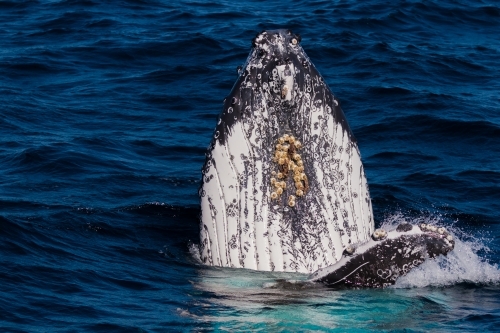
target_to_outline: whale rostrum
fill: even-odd
[[[339,103],[300,45],[301,37],[288,30],[263,31],[254,38],[251,51],[230,93],[225,99],[202,170],[202,185],[199,191],[201,204],[200,243],[201,260],[208,265],[252,269],[256,270],[318,273],[332,267],[348,256],[355,257],[364,243],[393,241],[392,234],[381,230],[375,230],[370,195],[357,143]]]

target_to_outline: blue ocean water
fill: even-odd
[[[371,330],[394,332],[500,331],[500,2],[481,0],[405,1],[395,2],[372,0],[264,2],[127,0],[7,1],[0,1],[0,332],[118,332],[237,331],[269,332],[320,331],[354,332]],[[414,223],[423,222],[446,226],[457,238],[456,249],[445,258],[430,261],[398,281],[394,287],[381,290],[330,290],[322,287],[301,289],[270,287],[276,278],[304,279],[304,275],[271,273],[203,267],[197,257],[200,170],[223,100],[236,80],[236,68],[246,60],[253,37],[263,29],[288,28],[302,35],[302,46],[341,102],[344,111],[359,144],[371,190],[377,226],[391,226],[404,220]]]

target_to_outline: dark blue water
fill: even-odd
[[[500,331],[500,3],[496,1],[298,1],[281,2],[247,1],[166,1],[142,0],[116,1],[69,0],[65,1],[0,1],[0,332],[32,332],[317,331],[351,332],[372,330],[401,332]],[[455,250],[446,258],[429,262],[399,281],[395,287],[382,290],[331,291],[321,287],[305,290],[274,289],[267,286],[278,277],[303,279],[300,275],[208,268],[198,264],[194,243],[198,243],[198,190],[204,155],[224,99],[236,79],[236,67],[246,60],[252,38],[262,29],[289,28],[303,36],[302,45],[341,102],[360,147],[371,190],[377,226],[395,224],[402,220],[431,222],[447,227],[458,239]]]

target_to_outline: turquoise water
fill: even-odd
[[[323,286],[300,283],[308,277],[302,274],[261,272],[224,268],[202,268],[193,286],[203,294],[203,316],[190,311],[190,306],[178,309],[181,315],[204,323],[211,322],[214,329],[223,331],[236,329],[267,332],[300,331],[322,331],[355,332],[371,331],[412,332],[426,332],[474,331],[478,324],[486,331],[496,331],[496,315],[498,311],[500,291],[498,287],[499,275],[498,267],[486,262],[476,254],[478,246],[482,247],[481,241],[466,242],[458,240],[454,251],[447,256],[427,262],[396,282],[395,286],[383,289],[345,290],[332,290]],[[398,214],[388,218],[383,227],[391,228],[401,221],[416,222]],[[291,282],[287,284],[275,282],[285,280]],[[435,223],[436,219],[426,221]]]

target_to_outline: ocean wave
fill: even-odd
[[[498,298],[499,254],[498,233],[500,140],[498,42],[500,8],[495,3],[433,0],[396,3],[315,0],[290,3],[196,1],[127,0],[119,3],[88,0],[18,1],[0,1],[0,165],[0,285],[0,331],[31,332],[47,326],[56,331],[206,331],[411,330],[415,331],[494,330],[498,325]],[[236,67],[243,64],[251,47],[251,39],[262,29],[289,28],[303,36],[301,44],[339,99],[358,141],[370,187],[377,227],[393,221],[425,221],[447,226],[457,238],[456,249],[447,256],[424,264],[389,289],[333,291],[323,287],[307,289],[268,287],[279,279],[302,279],[306,276],[205,267],[197,260],[195,243],[199,242],[199,199],[200,171],[223,101],[237,78]]]
[[[458,139],[465,143],[468,142],[471,144],[482,143],[489,143],[491,139],[500,137],[500,127],[496,124],[489,121],[479,120],[464,120],[445,118],[439,116],[424,114],[386,118],[381,122],[360,128],[356,134],[369,137],[374,136],[381,137],[387,133],[391,133],[392,137],[408,138],[410,136],[429,142],[436,140],[445,141],[454,141]],[[406,131],[407,128],[412,128],[411,132]]]

